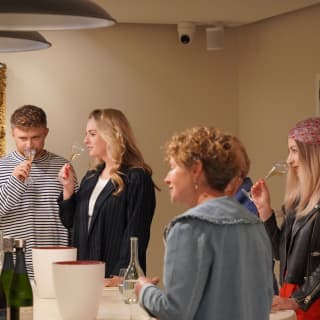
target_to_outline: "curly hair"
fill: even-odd
[[[239,178],[240,176],[243,180],[248,174],[250,169],[250,165],[251,163],[247,152],[244,146],[238,137],[234,136],[231,138],[235,141],[233,142],[234,144],[236,149],[236,153],[238,157],[238,159],[240,163],[240,167]]]
[[[212,188],[219,191],[224,191],[230,181],[241,172],[241,164],[237,155],[238,146],[237,143],[232,135],[224,132],[217,128],[209,127],[194,127],[172,137],[170,141],[166,145],[165,149],[167,162],[172,158],[179,164],[189,169],[198,159],[202,162],[204,172],[207,183]]]
[[[46,113],[40,108],[36,106],[32,105],[25,105],[15,110],[11,117],[10,121],[12,129],[13,128],[17,127],[22,128],[39,128],[41,127],[46,128],[47,126],[47,122]]]
[[[120,168],[123,166],[129,167],[143,168],[152,176],[152,169],[144,160],[141,152],[138,147],[132,130],[128,120],[120,110],[108,108],[110,109],[97,109],[92,111],[89,116],[89,119],[94,119],[96,123],[98,132],[106,143],[108,155],[112,161],[112,166],[110,169],[110,177],[116,188],[115,195],[120,193],[124,187],[123,179],[121,177],[121,173]],[[103,163],[100,159],[95,159],[94,164],[95,168],[96,168]]]

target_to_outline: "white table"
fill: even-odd
[[[285,310],[276,312],[270,314],[270,320],[296,320],[296,313],[292,310]]]
[[[117,288],[105,288],[101,300],[96,320],[151,320],[147,313],[137,304],[128,305],[124,303],[120,294]],[[34,301],[34,313],[33,320],[61,320],[61,317],[55,299],[39,299],[37,296],[37,290],[33,285]]]
[[[149,320],[156,319],[151,317],[137,304],[128,305],[124,303],[120,294],[117,288],[105,288],[101,300],[96,320]],[[34,302],[34,315],[33,320],[61,320],[61,319],[55,299],[39,299],[37,295],[37,290],[33,284]],[[269,320],[296,320],[295,312],[291,310],[286,310],[273,313],[270,314]]]

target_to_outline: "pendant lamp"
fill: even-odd
[[[111,26],[116,22],[103,8],[91,1],[87,0],[0,0],[0,30],[28,31],[51,30],[91,29],[95,28]]]
[[[39,33],[37,32],[32,32],[4,31],[0,31],[0,52],[11,52],[30,51],[44,49],[48,48],[52,45]]]

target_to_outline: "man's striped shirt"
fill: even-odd
[[[32,247],[39,246],[59,246],[68,244],[68,232],[59,219],[57,200],[62,190],[62,186],[58,179],[58,172],[68,160],[49,152],[45,151],[41,158],[33,161],[30,175],[34,181],[29,185],[19,180],[12,175],[14,168],[20,163],[26,159],[16,151],[15,151],[0,159],[0,230],[3,231],[5,236],[9,236],[26,240],[26,263],[29,276],[33,279],[32,260]]]

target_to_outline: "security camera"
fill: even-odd
[[[186,45],[192,42],[196,28],[195,24],[190,22],[181,22],[180,24],[179,22],[177,29],[179,38],[179,42]]]

